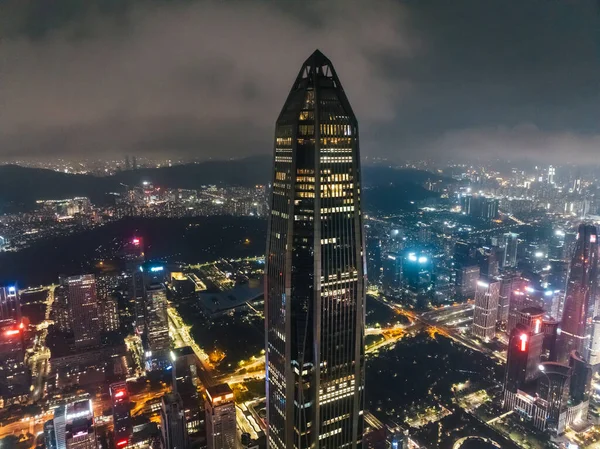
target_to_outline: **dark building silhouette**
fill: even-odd
[[[118,382],[110,385],[110,390],[112,406],[114,431],[114,444],[117,449],[125,448],[129,444],[133,432],[133,428],[130,413],[130,400],[126,382]]]
[[[273,172],[267,244],[265,300],[268,444],[270,448],[360,447],[363,429],[365,270],[364,241],[360,199],[361,179],[357,121],[332,64],[321,52],[315,51],[302,66],[276,123]]]

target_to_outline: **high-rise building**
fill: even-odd
[[[206,414],[206,423],[207,445],[208,449],[236,449],[237,430],[236,425],[236,411],[233,392],[227,383],[206,388],[206,394],[207,398],[205,406]]]
[[[475,297],[475,301],[472,331],[473,335],[485,341],[489,341],[495,337],[496,324],[497,320],[499,295],[500,287],[500,282],[496,280],[478,280]]]
[[[477,283],[480,278],[480,267],[477,265],[466,266],[457,268],[456,273],[456,281],[457,293],[465,298],[474,296],[477,288]]]
[[[572,351],[569,357],[569,365],[571,368],[572,372],[570,388],[570,396],[573,402],[577,404],[578,403],[584,402],[589,400],[591,394],[592,368],[576,351]]]
[[[497,279],[500,283],[499,293],[498,312],[497,321],[502,323],[507,324],[509,315],[510,305],[510,300],[513,282],[513,276],[509,274],[504,274]]]
[[[556,169],[551,164],[548,169],[548,183],[553,185],[555,182]]]
[[[578,351],[587,361],[589,358],[589,337],[592,332],[592,321],[594,316],[597,285],[598,265],[598,251],[597,232],[595,226],[583,224],[579,226],[575,250],[571,264],[566,291],[563,314],[560,328],[559,349],[559,361],[566,361],[573,350]]]
[[[100,275],[96,277],[96,288],[98,304],[100,328],[104,332],[111,332],[118,331],[120,325],[118,311],[118,305],[116,299],[113,295],[113,291],[118,287],[119,278],[111,274],[106,275]]]
[[[136,236],[124,243],[123,256],[126,262],[126,266],[128,274],[128,295],[131,302],[133,301],[135,318],[135,328],[139,335],[143,334],[145,330],[145,315],[146,311],[145,304],[145,283],[143,267],[145,259],[144,240],[140,237]]]
[[[114,444],[117,449],[125,448],[129,443],[133,432],[133,428],[130,413],[131,405],[126,382],[118,382],[110,385],[110,390],[113,416],[114,436]]]
[[[4,321],[13,321],[21,323],[21,310],[18,289],[16,284],[8,286],[0,287],[0,324]]]
[[[188,346],[172,349],[171,354],[173,381],[173,392],[179,393],[182,399],[186,424],[188,435],[192,435],[196,433],[200,430],[200,424],[204,419],[204,407],[198,395],[197,386],[199,382],[197,370],[198,360],[192,348]]]
[[[30,378],[28,370],[25,364],[25,347],[22,326],[20,322],[5,320],[0,325],[0,402],[3,407],[26,400],[29,394]]]
[[[94,275],[82,275],[80,276],[73,276],[66,279],[66,284],[68,303],[68,307],[70,310],[71,326],[75,339],[75,346],[80,347],[97,346],[100,342],[100,325],[98,313],[98,305],[97,301],[95,279]]]
[[[346,447],[350,449],[360,447],[363,430],[365,273],[364,241],[360,199],[361,179],[357,121],[331,63],[320,51],[315,51],[304,63],[276,123],[274,153],[274,168],[267,242],[265,299],[268,445],[272,448]]]
[[[382,265],[383,269],[382,282],[383,292],[388,295],[394,295],[399,293],[402,283],[402,257],[396,253],[388,253],[383,259]]]
[[[163,396],[161,407],[161,431],[163,442],[164,449],[186,449],[188,446],[188,436],[186,426],[182,400],[178,393],[168,393]]]
[[[63,405],[55,409],[53,422],[56,442],[56,449],[96,449],[96,436],[94,426],[94,422],[93,409],[91,400],[80,400]]]
[[[540,374],[537,391],[537,395],[547,403],[547,428],[557,435],[564,431],[565,423],[564,415],[567,409],[569,398],[569,391],[571,379],[571,370],[569,366],[555,362],[545,362],[540,364],[539,368]]]
[[[590,365],[595,366],[600,364],[600,316],[596,316],[593,320],[592,325],[592,330],[589,343],[589,350],[588,352],[589,356],[588,361]]]
[[[154,353],[168,351],[170,344],[168,322],[166,289],[164,285],[160,284],[153,284],[146,288],[146,322],[145,326],[149,350]]]
[[[44,449],[57,449],[55,432],[54,429],[54,422],[52,418],[44,423],[43,434],[44,432]]]
[[[381,242],[379,238],[371,237],[366,239],[367,261],[367,276],[369,284],[376,285],[379,281],[381,273],[382,263],[381,246]]]
[[[518,234],[514,233],[505,233],[503,242],[504,244],[504,254],[502,266],[505,268],[512,267],[516,267],[517,263],[518,238]]]

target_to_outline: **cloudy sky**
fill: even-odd
[[[0,5],[0,160],[64,156],[91,157],[128,154],[201,158],[220,158],[271,153],[274,122],[302,62],[319,47],[333,62],[360,122],[363,157],[386,157],[395,161],[420,158],[524,158],[556,162],[600,162],[600,6],[596,0],[336,0],[322,1],[214,0],[4,0]]]

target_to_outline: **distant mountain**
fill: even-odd
[[[33,209],[36,200],[45,199],[58,199],[76,196],[87,196],[95,203],[102,204],[108,192],[123,191],[123,185],[132,186],[139,185],[144,181],[151,181],[154,185],[170,188],[198,189],[202,186],[214,184],[249,186],[269,183],[271,179],[272,160],[270,156],[256,156],[243,159],[220,161],[210,161],[166,167],[124,171],[108,177],[100,177],[92,175],[77,175],[48,170],[9,165],[0,166],[0,213]],[[363,185],[384,188],[388,193],[397,192],[418,193],[418,201],[424,194],[414,185],[421,185],[429,179],[433,180],[442,179],[439,175],[424,171],[376,166],[363,166]]]

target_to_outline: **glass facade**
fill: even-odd
[[[357,122],[331,62],[317,50],[303,65],[276,123],[272,189],[267,244],[265,313],[266,325],[268,442],[270,448],[361,447],[363,424],[365,273],[364,241],[360,201],[360,164]]]

